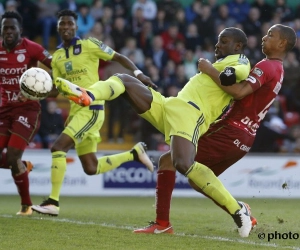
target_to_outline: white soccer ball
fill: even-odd
[[[48,72],[43,69],[34,67],[32,67],[24,72],[21,77],[19,82],[20,86],[21,93],[28,99],[33,100],[41,100],[47,97],[52,89],[53,86],[52,79],[48,73]]]

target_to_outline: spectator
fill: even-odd
[[[113,21],[113,15],[112,8],[108,6],[104,6],[103,11],[103,15],[101,19],[102,25],[103,23],[104,32],[106,35],[110,35],[111,29],[112,31]]]
[[[39,30],[41,30],[42,36],[42,42],[43,46],[45,49],[49,49],[49,42],[51,35],[56,33],[55,30],[57,22],[56,14],[59,10],[59,6],[57,3],[48,1],[46,0],[39,0],[37,4],[38,8],[38,22]],[[59,39],[58,38],[57,43],[58,44],[59,43]]]
[[[254,7],[258,8],[260,12],[260,21],[261,23],[265,22],[269,22],[271,20],[274,9],[271,5],[265,2],[265,0],[255,0],[252,4],[251,6]]]
[[[142,49],[144,54],[146,55],[148,50],[151,48],[151,45],[154,34],[153,35],[152,23],[149,21],[145,21],[142,25],[142,27],[141,31],[136,34],[137,46]]]
[[[229,11],[229,15],[233,18],[239,23],[242,23],[246,18],[250,9],[250,4],[247,2],[249,1],[241,0],[231,0],[231,1],[227,3],[227,4]]]
[[[129,10],[130,2],[129,0],[109,0],[107,4],[112,10],[114,20],[115,19],[118,17],[121,17],[125,19],[128,17]]]
[[[245,48],[244,53],[248,58],[250,62],[252,68],[258,61],[259,61],[264,57],[262,53],[260,45],[260,40],[255,36],[251,35],[249,36],[248,37],[248,46]]]
[[[103,16],[103,1],[101,0],[93,0],[90,11],[90,13],[94,20],[101,20],[101,19]]]
[[[197,26],[195,23],[192,23],[188,24],[185,35],[186,44],[185,42],[186,49],[190,50],[194,52],[199,48],[201,44],[203,44],[201,36],[199,34]]]
[[[5,5],[5,11],[13,12],[17,12],[17,8],[18,4],[17,1],[13,0],[8,0]]]
[[[17,3],[17,11],[19,12],[23,19],[23,30],[22,34],[24,37],[28,37],[30,40],[34,39],[37,35],[37,18],[38,8],[36,4],[29,0],[18,0]]]
[[[154,19],[152,23],[153,23],[153,31],[155,35],[159,35],[163,33],[167,29],[169,25],[169,21],[167,20],[166,19],[166,14],[164,9],[158,9],[157,15],[155,19]]]
[[[158,0],[157,3],[158,8],[164,10],[166,14],[166,17],[165,17],[168,22],[172,22],[176,21],[176,14],[178,11],[178,10],[182,9],[181,3],[179,1],[173,0]]]
[[[157,7],[156,3],[152,0],[138,0],[134,2],[132,6],[132,10],[131,11],[132,15],[135,13],[136,9],[140,8],[142,10],[144,19],[146,20],[150,20],[150,21],[154,20],[157,14]]]
[[[213,17],[216,18],[218,15],[219,4],[218,2],[220,1],[216,0],[207,0],[207,4],[210,6],[211,12]]]
[[[247,19],[242,23],[243,29],[247,36],[252,35],[259,37],[261,32],[260,31],[261,27],[261,23],[259,19],[260,18],[260,14],[259,9],[255,7],[251,7],[248,14]]]
[[[157,35],[153,37],[152,44],[152,45],[147,52],[146,56],[151,58],[153,60],[153,64],[157,67],[162,77],[163,70],[167,64],[169,58],[167,53],[165,49],[164,51],[163,44],[163,40],[161,36]]]
[[[87,4],[83,3],[78,8],[78,17],[77,24],[78,28],[77,31],[77,35],[82,38],[86,36],[92,29],[94,25],[95,21],[95,20],[90,13],[90,8]]]
[[[287,109],[291,111],[292,110],[293,110],[296,103],[294,102],[295,98],[295,94],[297,94],[293,92],[297,89],[295,85],[300,85],[300,72],[299,67],[300,69],[300,64],[298,60],[296,59],[296,55],[294,51],[290,51],[289,53],[288,51],[286,58],[283,63],[285,73],[281,90],[280,89],[280,94],[284,95],[286,97],[286,101]],[[296,96],[299,97],[299,95]]]
[[[221,24],[224,24],[224,27],[234,27],[236,25],[236,21],[233,17],[229,16],[229,10],[227,5],[225,4],[221,4],[223,5],[220,5],[218,10],[218,14],[215,19],[215,25],[216,27]]]
[[[94,24],[94,25],[90,31],[86,34],[85,34],[84,38],[92,37],[96,38],[101,41],[103,41],[103,40],[105,36],[103,32],[103,26],[101,21],[96,21]]]
[[[143,23],[145,22],[145,19],[143,15],[143,10],[141,8],[137,8],[133,14],[130,19],[131,30],[131,34],[135,35],[134,36],[141,31]]]
[[[128,57],[129,57],[130,54],[130,57],[135,64],[136,64],[138,68],[142,69],[144,68],[144,64],[145,58],[142,50],[136,46],[136,39],[133,37],[128,37],[126,40],[125,45],[120,51],[120,53]]]
[[[78,8],[78,3],[77,5],[76,0],[62,0],[64,1],[60,1],[59,7],[60,5],[60,10],[68,9],[72,11],[76,12]]]
[[[175,60],[176,63],[178,63],[180,59],[178,59],[178,52],[176,47],[176,43],[180,41],[184,42],[185,39],[184,38],[183,34],[179,33],[178,27],[176,23],[171,23],[173,24],[170,24],[167,30],[161,35],[163,40],[163,45],[167,52],[170,59]]]
[[[276,12],[280,13],[281,17],[281,21],[284,22],[288,22],[293,20],[294,16],[293,10],[286,4],[286,0],[276,0],[275,7],[274,6],[275,12]]]
[[[195,0],[189,5],[185,8],[185,13],[187,24],[188,24],[194,21],[195,18],[199,15],[201,15],[202,4],[202,0]]]
[[[115,46],[115,50],[119,53],[120,49],[124,47],[125,45],[125,40],[130,36],[130,32],[129,31],[126,27],[126,21],[125,19],[121,17],[117,17],[114,21],[114,22],[111,33],[111,37],[113,38]]]
[[[180,9],[176,14],[176,20],[179,30],[180,33],[184,34],[186,31],[187,25],[185,17],[185,13],[183,9]]]
[[[185,56],[184,63],[183,61],[184,67],[184,68],[186,79],[188,79],[195,75],[197,72],[198,74],[197,63],[198,58],[195,57],[193,51],[189,50],[187,50]]]
[[[36,142],[38,142],[42,143],[42,147],[46,149],[47,148],[49,148],[59,135],[60,135],[64,128],[64,120],[61,113],[61,110],[57,108],[57,104],[55,100],[51,100],[49,101],[45,100],[41,101],[42,107],[41,124],[36,138],[35,139]]]
[[[215,33],[215,20],[211,12],[211,7],[208,5],[204,5],[202,9],[202,13],[200,17],[199,15],[195,18],[194,23],[197,25],[199,34],[203,37],[203,44],[206,39],[209,42],[214,43]]]

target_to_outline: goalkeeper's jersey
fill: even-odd
[[[208,75],[203,73],[199,73],[192,77],[182,90],[178,93],[178,97],[188,102],[190,101],[196,104],[201,110],[204,114],[205,119],[212,122],[219,117],[219,116],[231,102],[232,98],[229,94],[225,93]],[[234,55],[230,55],[224,58],[217,60],[213,65],[218,71],[222,71],[226,67],[230,66],[235,68],[236,77],[238,82],[244,80],[248,77],[250,70],[250,63],[246,56],[242,54],[238,54]]]
[[[111,60],[116,52],[108,46],[102,42],[94,38],[82,39],[75,37],[72,41],[71,46],[65,49],[62,44],[58,46],[58,50],[53,54],[52,64],[53,76],[54,80],[57,77],[61,77],[70,81],[81,87],[86,88],[92,85],[99,80],[99,76],[98,72],[99,66],[99,59],[106,60]],[[72,102],[71,103],[71,112],[82,107]],[[92,105],[99,104],[104,104],[104,101],[94,101]]]

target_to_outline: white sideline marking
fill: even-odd
[[[248,245],[264,246],[268,247],[277,248],[287,249],[300,250],[300,247],[284,246],[278,245],[274,243],[258,243],[247,240],[237,239],[233,239],[215,236],[190,235],[189,234],[181,233],[174,233],[174,235],[184,237],[198,238],[212,240],[216,241],[235,242]],[[80,225],[93,225],[111,228],[122,229],[130,230],[132,231],[137,228],[135,228],[130,226],[118,226],[113,224],[101,223],[89,222],[85,222],[67,219],[63,219],[47,217],[26,217],[35,220],[43,220],[54,221],[58,222],[75,224]],[[20,218],[19,216],[5,215],[0,215],[0,217],[5,218]]]

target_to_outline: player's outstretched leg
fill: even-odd
[[[249,205],[243,202],[238,202],[241,207],[241,209],[239,210],[234,214],[232,216],[238,228],[239,235],[242,237],[248,237],[251,230],[252,229],[251,212]]]
[[[50,198],[48,198],[48,199],[44,201],[39,205],[32,205],[32,210],[38,213],[48,215],[54,216],[58,216],[59,212],[59,205],[58,201],[54,200]]]
[[[150,172],[152,172],[154,171],[154,167],[153,163],[149,157],[146,152],[146,145],[144,142],[140,142],[135,145],[134,146],[131,151],[132,152],[134,156],[134,160],[139,162],[145,165]]]
[[[90,105],[92,101],[91,97],[87,94],[86,90],[76,85],[65,79],[58,77],[55,80],[55,84],[58,91],[64,96],[70,100],[82,106],[88,106]]]
[[[136,233],[153,234],[163,234],[161,233],[169,234],[173,234],[174,232],[171,224],[165,227],[158,224],[158,223],[151,221],[147,227],[139,229],[134,230],[133,232]]]

